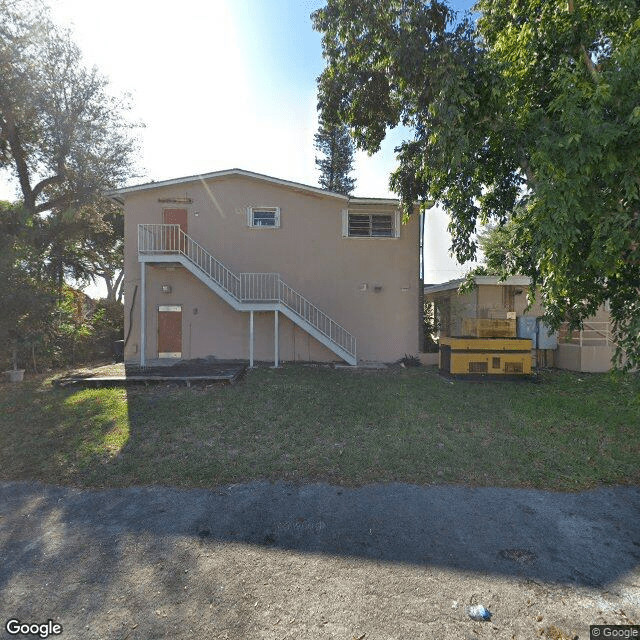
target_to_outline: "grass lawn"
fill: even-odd
[[[577,490],[611,484],[640,484],[640,379],[637,375],[587,374],[553,371],[542,372],[540,381],[446,381],[431,368],[362,372],[293,365],[278,369],[256,368],[235,386],[184,387],[170,385],[103,389],[53,388],[50,375],[36,377],[19,384],[0,383],[0,480],[34,479],[49,483],[104,487],[153,484],[204,487],[256,479],[327,482],[349,486],[396,481],[423,484],[463,483],[472,486],[501,486]]]

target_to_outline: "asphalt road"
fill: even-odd
[[[8,634],[6,622],[61,624],[63,639],[119,638],[125,640],[157,638],[310,639],[506,638],[589,638],[589,624],[640,622],[640,488],[616,487],[575,494],[522,490],[393,484],[350,489],[321,484],[253,483],[200,491],[156,487],[93,491],[19,482],[0,484],[0,638],[39,637]],[[471,604],[482,604],[492,612],[491,622],[473,622],[465,610]]]

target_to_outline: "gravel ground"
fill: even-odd
[[[12,618],[31,623],[55,622],[63,626],[61,638],[144,640],[151,638],[308,639],[472,639],[589,638],[589,624],[640,622],[640,488],[612,487],[573,495],[539,491],[391,484],[345,489],[324,484],[253,483],[206,490],[180,490],[158,487],[92,491],[20,482],[0,483],[0,594],[1,638],[15,638],[5,630],[5,622]],[[493,614],[490,622],[471,621],[465,607],[477,603],[485,605]]]

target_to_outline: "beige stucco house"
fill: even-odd
[[[419,220],[417,215],[402,225],[397,200],[348,197],[317,188],[238,169],[126,187],[109,194],[125,207],[125,362],[147,363],[151,361],[210,357],[256,361],[337,361],[355,364],[361,361],[389,362],[420,350]]]
[[[543,364],[569,370],[587,372],[603,372],[611,369],[615,346],[612,336],[610,314],[604,304],[594,316],[586,319],[580,331],[570,332],[567,325],[563,325],[558,332],[550,333],[540,318],[544,315],[544,309],[539,299],[529,306],[528,293],[531,281],[527,276],[514,276],[502,281],[497,276],[475,276],[475,289],[462,295],[458,291],[463,279],[432,285],[424,285],[424,300],[435,305],[439,336],[465,336],[474,325],[473,320],[487,321],[486,326],[491,326],[491,321],[513,319],[514,335],[532,339],[534,364]]]

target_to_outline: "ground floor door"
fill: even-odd
[[[158,358],[182,358],[182,305],[161,305],[158,309]]]

